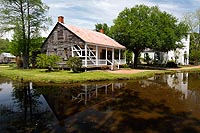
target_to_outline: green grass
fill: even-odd
[[[56,72],[45,72],[45,70],[43,69],[18,69],[6,67],[0,67],[0,77],[5,77],[12,78],[10,79],[21,81],[19,80],[23,79],[23,81],[29,81],[45,83],[68,83],[87,82],[103,81],[114,80],[126,80],[141,79],[145,78],[158,74],[162,74],[174,72],[175,71],[163,70],[158,70],[141,72],[133,74],[115,74],[105,71],[91,71],[80,73],[74,73],[70,71],[63,71],[63,70]],[[189,71],[195,71],[200,69],[192,69]],[[182,71],[187,71],[185,70],[184,70]]]
[[[157,73],[165,73],[165,71],[152,71],[144,72],[133,74],[114,74],[109,72],[103,71],[91,71],[80,73],[74,73],[70,71],[49,72],[45,72],[45,70],[43,69],[32,69],[34,70],[28,69],[29,70],[20,69],[6,68],[2,67],[1,69],[0,67],[0,76],[4,77],[8,77],[14,80],[20,80],[23,78],[24,81],[42,82],[49,83],[71,83],[78,82],[97,81],[115,80],[132,79],[137,79],[152,76]]]

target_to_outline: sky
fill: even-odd
[[[49,32],[57,22],[57,17],[59,16],[63,16],[65,20],[65,24],[66,23],[78,26],[84,28],[92,30],[96,29],[95,28],[95,24],[100,23],[106,23],[110,26],[113,25],[113,21],[124,8],[126,7],[130,8],[135,6],[136,5],[140,4],[144,4],[148,6],[158,6],[161,11],[165,11],[180,19],[181,19],[184,14],[185,13],[189,12],[193,12],[197,9],[200,8],[200,0],[43,0],[43,2],[47,4],[50,8],[49,9],[48,15],[52,17],[53,21],[53,26],[52,24],[49,28]]]
[[[49,10],[47,14],[47,15],[52,17],[53,21],[53,25],[49,26],[49,30],[45,32],[42,32],[42,36],[43,36],[47,37],[50,32],[53,28],[57,22],[57,20],[58,16],[62,16],[64,17],[65,23],[81,27],[87,29],[94,30],[95,28],[95,24],[100,23],[106,23],[110,26],[113,25],[113,20],[117,18],[118,14],[126,7],[130,8],[135,6],[136,5],[143,4],[149,6],[157,6],[159,7],[161,11],[165,11],[180,19],[181,19],[184,14],[185,13],[190,12],[194,12],[195,10],[200,8],[200,0],[41,0],[49,6]]]

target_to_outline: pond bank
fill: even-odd
[[[132,69],[123,69],[112,71],[107,70],[103,71],[91,71],[80,73],[74,73],[70,71],[65,71],[61,70],[56,72],[45,72],[45,69],[27,69],[29,70],[23,69],[17,69],[6,67],[0,67],[0,77],[6,77],[19,81],[27,81],[43,83],[72,83],[93,82],[102,81],[123,80],[134,80],[147,78],[155,75],[160,74],[171,73],[179,71],[200,71],[200,66],[197,66],[193,67],[188,67],[175,69],[159,70],[152,70]]]

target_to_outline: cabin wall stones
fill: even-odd
[[[71,46],[76,45],[78,45],[84,47],[85,42],[70,31],[59,23],[57,23],[57,24],[53,30],[44,43],[42,47],[42,53],[46,53],[48,55],[55,54],[59,56],[65,60],[72,56],[71,47]]]

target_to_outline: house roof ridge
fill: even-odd
[[[76,26],[69,24],[65,24],[58,22],[75,34],[83,40],[88,43],[92,43],[102,45],[113,47],[122,48],[120,49],[125,49],[125,46],[122,45],[118,43],[118,42],[104,34],[96,31],[91,30]]]

